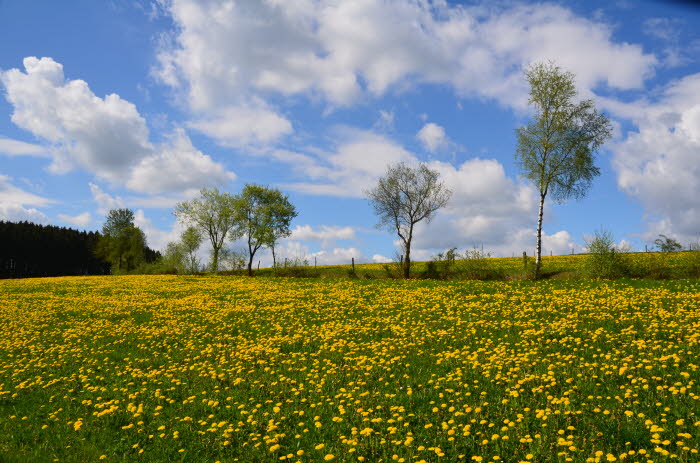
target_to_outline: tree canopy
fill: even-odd
[[[245,236],[248,249],[248,274],[252,275],[252,265],[255,253],[263,246],[273,247],[278,239],[291,235],[290,227],[291,222],[297,215],[296,209],[286,196],[279,189],[253,184],[246,184],[241,193],[236,196],[236,220],[241,236]]]
[[[212,256],[211,267],[212,271],[217,272],[219,267],[219,254],[227,238],[232,239],[236,237],[236,199],[229,193],[220,192],[217,188],[209,189],[201,189],[199,198],[178,203],[174,210],[174,215],[181,221],[187,224],[195,226],[209,238],[212,249]]]

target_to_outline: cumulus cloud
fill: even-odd
[[[576,74],[580,88],[589,91],[601,84],[620,89],[639,88],[658,62],[653,55],[644,53],[641,46],[615,42],[612,37],[613,29],[606,24],[579,17],[567,8],[551,4],[504,4],[470,7],[439,1],[411,2],[398,0],[338,2],[307,0],[300,2],[282,2],[273,0],[230,2],[220,1],[171,0],[167,10],[178,27],[161,47],[154,73],[159,80],[175,89],[193,112],[250,105],[250,99],[304,95],[314,100],[322,99],[332,106],[351,105],[368,97],[378,97],[393,89],[401,90],[417,83],[449,84],[458,94],[492,98],[507,106],[521,108],[526,105],[527,89],[522,77],[522,67],[534,61],[553,60]],[[230,133],[221,134],[215,123],[210,131],[215,138],[231,138]],[[249,136],[242,127],[234,136],[244,140]]]
[[[125,208],[125,201],[120,197],[114,197],[110,195],[97,185],[91,182],[90,181],[89,185],[93,200],[98,204],[98,213],[105,215],[107,214],[109,210],[114,209]]]
[[[332,247],[337,240],[350,240],[355,239],[356,234],[354,228],[348,226],[344,226],[322,225],[315,229],[309,225],[297,225],[292,229],[292,233],[289,239],[303,241],[312,241],[319,242],[323,248]]]
[[[11,156],[48,156],[46,149],[38,145],[33,144],[7,138],[0,137],[0,154],[3,154]]]
[[[620,188],[643,204],[645,209],[648,228],[646,238],[651,239],[659,233],[670,234],[684,241],[696,241],[700,228],[700,162],[698,162],[700,150],[700,73],[685,77],[669,86],[656,102],[642,101],[625,104],[611,105],[611,109],[619,115],[631,119],[638,129],[628,132],[625,137],[611,146],[613,153],[613,166],[617,173]]]
[[[178,240],[185,226],[178,222],[174,222],[172,226],[169,230],[164,230],[154,225],[152,221],[148,218],[142,209],[137,209],[134,214],[134,224],[144,232],[147,240],[148,246],[155,250],[163,251],[169,242]],[[202,248],[206,248],[207,242],[204,241]]]
[[[256,106],[244,106],[230,107],[215,113],[211,116],[201,117],[190,122],[188,126],[208,136],[217,140],[223,145],[236,147],[237,146],[266,144],[274,141],[284,135],[290,134],[293,130],[290,121],[260,103]]]
[[[433,153],[448,146],[449,146],[449,141],[443,127],[434,123],[430,122],[424,125],[419,131],[416,136],[427,150]]]
[[[26,57],[23,62],[25,70],[11,69],[0,73],[0,80],[6,88],[6,97],[13,107],[12,122],[45,141],[54,160],[51,167],[54,172],[63,172],[79,167],[95,174],[98,178],[125,185],[138,191],[154,193],[223,183],[233,178],[233,174],[204,154],[196,150],[183,130],[175,130],[168,142],[159,145],[150,142],[148,125],[135,106],[114,93],[101,98],[95,95],[84,80],[66,80],[62,65],[50,58]],[[26,150],[30,147],[13,143],[12,150]]]
[[[163,145],[159,152],[143,159],[133,168],[127,185],[131,190],[153,194],[167,192],[173,192],[222,184],[235,180],[236,176],[231,172],[226,171],[223,165],[214,161],[193,146],[189,138],[182,129],[178,129],[170,138],[169,142]]]
[[[289,163],[296,172],[311,180],[286,184],[285,187],[297,191],[310,194],[362,198],[365,190],[375,185],[377,180],[386,171],[387,166],[401,161],[416,162],[416,157],[389,138],[372,132],[338,127],[336,134],[337,145],[333,151],[329,152],[314,150],[304,153],[280,150],[274,151],[273,156],[276,160]]]
[[[456,167],[449,163],[436,161],[430,162],[428,166],[438,171],[442,179],[453,194],[448,206],[439,212],[431,223],[420,222],[416,230],[415,241],[416,248],[440,250],[456,246],[460,249],[483,245],[492,250],[503,245],[517,241],[517,247],[521,246],[522,233],[534,233],[533,226],[536,213],[537,202],[534,190],[528,185],[518,183],[506,175],[502,164],[496,160],[473,158]]]
[[[58,214],[58,218],[62,221],[79,227],[85,228],[92,222],[92,218],[89,212],[85,212],[75,216],[71,216],[64,214]]]
[[[36,223],[48,223],[49,219],[47,215],[32,206],[45,206],[55,202],[51,200],[20,189],[12,184],[12,179],[8,176],[0,174],[0,220],[13,221],[28,221]]]

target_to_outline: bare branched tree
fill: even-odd
[[[410,278],[410,255],[414,229],[415,225],[421,221],[431,221],[436,211],[445,206],[451,197],[451,192],[439,179],[439,172],[429,169],[424,163],[414,168],[402,162],[389,167],[385,175],[379,179],[377,186],[365,193],[379,218],[377,227],[395,231],[401,240],[404,253],[403,266],[403,273],[405,278]]]

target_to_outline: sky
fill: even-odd
[[[426,162],[454,192],[448,205],[416,230],[412,259],[424,259],[453,246],[460,251],[477,246],[500,257],[534,252],[538,201],[536,189],[522,178],[515,162],[515,130],[532,117],[524,71],[532,63],[551,61],[575,75],[578,98],[593,98],[598,109],[610,117],[615,132],[595,158],[601,173],[584,199],[544,205],[543,253],[556,255],[582,251],[590,234],[604,228],[633,250],[644,250],[662,232],[686,245],[700,241],[700,8],[692,2],[614,1],[516,2],[259,0],[138,0],[106,1],[0,0],[0,220],[36,222],[99,231],[109,208],[131,207],[152,248],[162,249],[184,229],[171,212],[177,202],[195,197],[202,187],[237,193],[249,182],[280,188],[298,209],[290,237],[281,242],[278,257],[315,259],[320,264],[387,261],[397,256],[397,236],[375,226],[377,220],[364,194],[393,162]],[[271,258],[266,251],[260,257],[264,266]]]

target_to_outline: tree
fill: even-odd
[[[412,167],[402,162],[389,167],[385,175],[379,179],[377,186],[365,193],[379,218],[378,227],[388,229],[396,232],[401,240],[404,253],[403,266],[404,278],[410,278],[410,256],[413,234],[415,225],[423,220],[430,223],[436,211],[445,206],[451,196],[451,192],[444,184],[439,181],[439,173],[428,168],[425,164],[421,164],[417,167]]]
[[[169,242],[166,247],[161,259],[162,271],[166,273],[176,273],[178,274],[186,272],[185,255],[181,243],[175,242]]]
[[[682,250],[682,245],[676,240],[661,233],[658,238],[654,241],[655,246],[662,252],[676,252]]]
[[[129,209],[113,209],[109,211],[102,229],[102,235],[98,243],[96,253],[110,263],[119,272],[132,270],[144,261],[144,256],[146,248],[146,239],[144,233],[134,225],[134,213]]]
[[[212,249],[212,260],[211,265],[212,271],[217,272],[219,267],[219,253],[225,242],[226,238],[236,233],[236,201],[233,195],[221,192],[217,189],[205,189],[200,190],[200,197],[191,200],[178,203],[175,208],[174,215],[181,221],[193,225],[203,232],[209,238]]]
[[[240,195],[237,196],[237,221],[241,235],[246,236],[248,249],[248,275],[252,275],[252,265],[255,253],[263,246],[273,246],[276,241],[291,234],[290,225],[293,218],[297,216],[296,209],[287,196],[282,194],[278,189],[252,184],[246,184]]]
[[[585,197],[593,179],[601,173],[594,163],[594,154],[610,138],[612,129],[608,118],[596,110],[592,99],[575,102],[576,92],[573,73],[563,71],[551,62],[532,65],[527,70],[525,75],[530,87],[529,103],[534,107],[535,112],[532,122],[517,129],[517,148],[515,156],[525,178],[533,182],[539,191],[539,207],[537,231],[535,278],[539,276],[541,264],[541,241],[544,201],[548,194],[556,201],[561,202],[571,198]]]
[[[196,252],[201,245],[203,238],[201,231],[197,227],[189,226],[181,235],[180,244],[186,257],[186,268],[191,273],[195,273],[199,271],[200,264]]]

